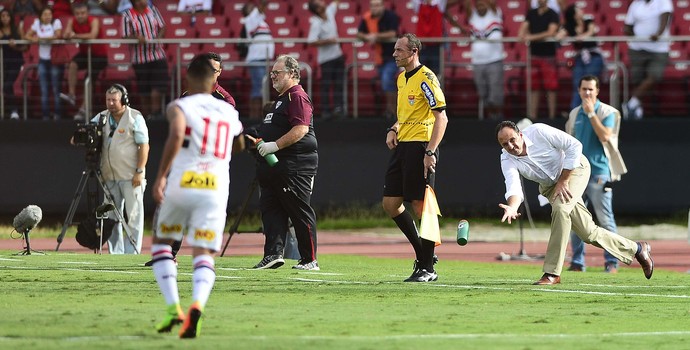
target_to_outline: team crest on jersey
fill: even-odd
[[[194,235],[195,240],[199,240],[212,241],[215,239],[216,235],[214,231],[212,230],[204,230],[196,229]]]
[[[119,134],[123,134],[125,133],[125,129],[120,128],[119,130],[118,128],[118,132]]]
[[[422,82],[421,85],[421,89],[423,90],[424,94],[428,101],[429,105],[431,108],[435,107],[437,103],[434,95],[431,89],[426,82]]]
[[[180,183],[180,187],[185,188],[199,189],[210,190],[217,190],[216,175],[206,172],[202,173],[198,173],[193,171],[187,171],[183,173]]]
[[[413,95],[408,95],[408,102],[410,106],[413,106],[415,101],[415,96]]]

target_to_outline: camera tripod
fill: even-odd
[[[73,224],[73,218],[76,212],[80,199],[90,180],[95,179],[103,192],[106,203],[114,203],[113,196],[106,185],[96,161],[87,159],[87,166],[83,171],[78,186],[67,213],[61,232],[57,238],[57,245],[55,251],[58,251],[66,233],[68,227]],[[123,225],[125,235],[132,245],[136,253],[138,253],[135,242],[130,232],[129,226],[119,208],[113,206],[111,210],[115,215],[119,223]],[[92,189],[88,188],[87,211],[90,215],[95,207],[95,203],[98,198],[98,188]]]

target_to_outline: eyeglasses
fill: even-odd
[[[286,72],[286,70],[274,70],[269,72],[270,76],[276,76],[281,73],[284,72]]]

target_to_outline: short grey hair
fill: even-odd
[[[283,62],[286,70],[290,75],[293,79],[299,82],[301,78],[300,73],[300,69],[299,62],[295,58],[291,56],[286,54],[282,54],[276,58],[276,62],[281,61]]]

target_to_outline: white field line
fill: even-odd
[[[459,285],[443,284],[429,283],[425,285],[432,287],[445,288],[472,289],[489,290],[511,291],[526,290],[543,292],[564,293],[568,293],[590,295],[621,296],[626,297],[635,296],[665,298],[686,298],[690,299],[690,295],[673,295],[644,293],[625,293],[603,292],[576,290],[553,289],[543,288],[533,288],[523,289],[507,287],[478,286],[476,285]],[[379,282],[362,282],[335,280],[315,279],[297,278],[291,278],[291,279],[304,282],[329,283],[340,284],[367,284],[376,285],[381,283]],[[385,282],[391,284],[399,282]],[[630,286],[630,288],[634,288],[634,286]]]
[[[289,336],[285,335],[269,336],[225,336],[221,337],[215,336],[210,336],[216,338],[249,339],[260,341],[264,341],[280,339],[347,341],[415,340],[418,339],[479,339],[483,338],[500,339],[509,339],[513,340],[526,338],[531,339],[564,339],[568,338],[573,339],[588,339],[601,337],[610,338],[643,337],[676,336],[686,336],[690,335],[690,331],[665,331],[661,332],[636,332],[602,333],[570,334],[561,333],[549,334],[492,333],[452,334],[418,334],[384,335],[303,335]],[[88,342],[114,340],[131,341],[141,341],[154,336],[120,335],[122,336],[89,336],[67,337],[59,340],[74,342]],[[29,339],[27,338],[21,338],[0,336],[0,342],[15,342]],[[41,339],[40,337],[32,336],[31,340]]]
[[[24,260],[23,259],[9,258],[0,258],[0,261],[7,261],[20,262],[24,262]]]

